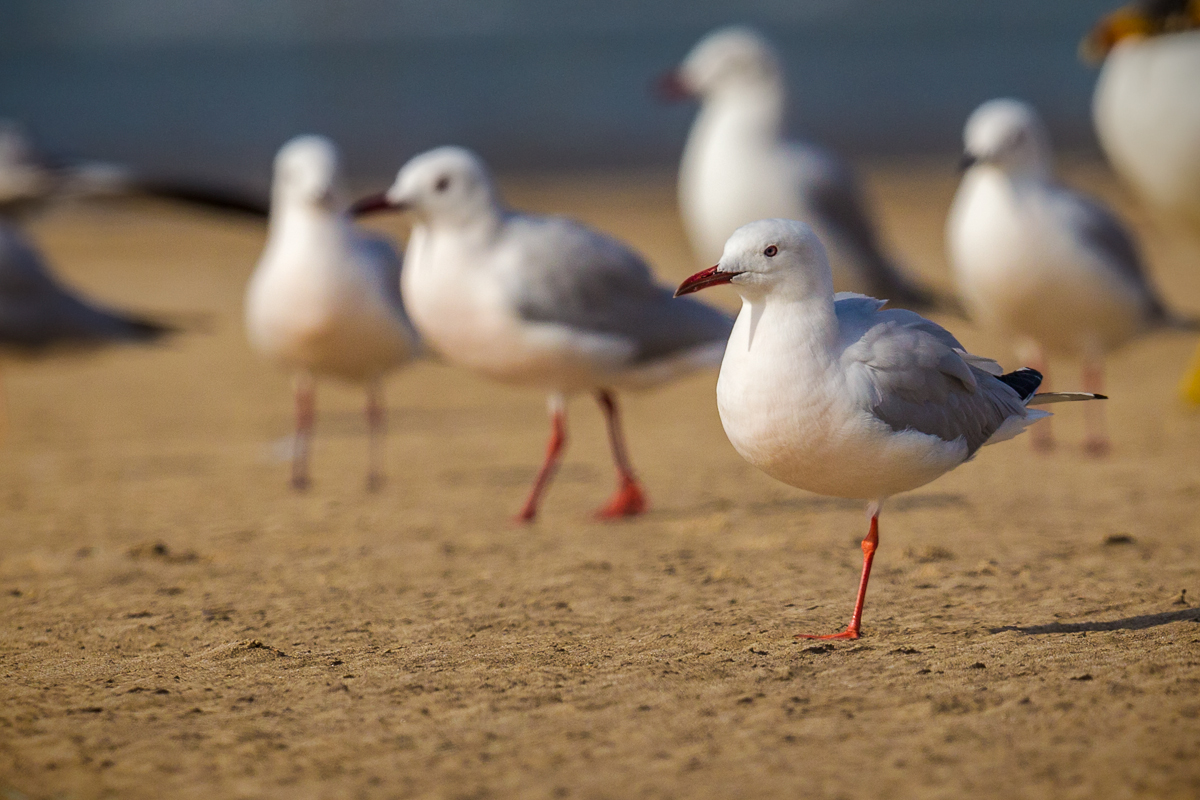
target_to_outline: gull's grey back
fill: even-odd
[[[567,219],[514,214],[507,217],[504,236],[510,245],[519,249],[520,275],[511,287],[519,314],[528,321],[558,324],[581,330],[622,337],[635,344],[634,363],[643,363],[665,358],[702,345],[727,339],[734,321],[721,311],[689,298],[672,299],[672,291],[656,283],[645,261],[619,242]]]

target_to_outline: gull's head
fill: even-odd
[[[963,167],[968,168],[977,164],[994,166],[1011,173],[1031,174],[1041,176],[1050,171],[1052,156],[1048,133],[1035,109],[1027,103],[1013,99],[1004,98],[988,101],[975,110],[968,119],[964,132],[964,148]]]
[[[275,202],[291,205],[299,204],[318,207],[330,210],[339,210],[343,201],[340,188],[340,169],[338,152],[333,142],[323,136],[304,135],[289,140],[279,151],[274,161],[273,198]]]
[[[686,279],[676,291],[676,296],[687,294],[715,285],[731,284],[746,298],[782,293],[798,298],[833,294],[831,270],[824,245],[810,226],[802,222],[783,219],[764,219],[741,226],[728,239],[718,264]]]
[[[490,172],[481,158],[473,152],[461,147],[445,146],[415,156],[401,168],[393,184],[384,195],[387,205],[397,210],[410,211],[422,219],[468,222],[492,211],[496,204],[496,194]]]
[[[740,92],[764,86],[775,88],[782,85],[782,69],[773,47],[763,36],[753,29],[745,26],[732,26],[719,29],[707,35],[695,45],[676,70],[664,78],[661,85],[665,95],[706,97],[725,92]]]

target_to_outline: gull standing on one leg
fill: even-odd
[[[472,151],[444,146],[412,158],[399,172],[394,185],[383,195],[359,202],[360,212],[386,207],[411,211],[417,219],[408,246],[402,283],[406,308],[425,342],[449,361],[499,381],[542,389],[549,392],[552,432],[545,460],[517,520],[531,522],[563,451],[566,438],[564,397],[579,391],[594,392],[605,414],[618,478],[618,491],[598,515],[604,519],[633,515],[645,510],[645,496],[632,471],[618,415],[615,388],[649,386],[718,362],[733,320],[721,312],[698,302],[674,303],[670,290],[657,284],[645,262],[623,244],[569,219],[522,214],[504,208],[486,165]]]
[[[955,278],[967,310],[978,323],[1014,338],[1034,367],[1044,372],[1047,352],[1082,357],[1084,390],[1103,391],[1105,355],[1144,332],[1158,328],[1191,328],[1196,324],[1169,313],[1150,281],[1133,238],[1111,212],[1097,202],[1059,184],[1053,176],[1050,140],[1035,110],[1027,104],[1013,99],[995,99],[984,104],[969,117],[964,133],[966,170],[947,221],[947,246]],[[1102,408],[1096,405],[1088,416],[1087,453],[1100,456],[1110,449]],[[1045,449],[1051,444],[1048,430],[1034,444]]]
[[[783,483],[824,495],[868,501],[870,529],[862,544],[864,561],[855,607],[848,627],[840,633],[806,638],[858,639],[868,581],[879,538],[878,515],[886,498],[924,485],[972,458],[981,446],[1011,438],[1048,413],[1026,407],[1039,403],[1102,398],[1091,394],[1037,395],[1042,376],[1028,368],[1004,374],[995,361],[968,354],[948,331],[911,311],[883,308],[885,301],[848,293],[834,294],[826,251],[812,228],[801,222],[773,219],[746,224],[731,236],[717,265],[683,281],[677,296],[720,284],[732,284],[744,301],[726,349],[717,386],[718,410],[731,444],[748,461]]]
[[[339,184],[338,153],[330,140],[317,136],[300,136],[283,145],[276,158],[267,243],[247,289],[245,314],[248,337],[256,350],[296,370],[296,433],[294,442],[292,484],[298,491],[309,487],[309,453],[315,417],[315,383],[317,376],[330,376],[366,385],[370,451],[367,484],[371,491],[382,486],[384,418],[383,380],[387,373],[414,358],[418,340],[406,317],[399,293],[401,262],[389,242],[359,230],[347,214],[348,203]]]

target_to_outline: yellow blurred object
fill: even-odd
[[[1200,0],[1187,0],[1183,2],[1157,3],[1137,2],[1122,7],[1102,17],[1079,45],[1079,54],[1084,61],[1094,64],[1100,63],[1119,42],[1127,38],[1152,36],[1200,28]]]
[[[1191,361],[1190,365],[1179,386],[1180,395],[1183,402],[1191,406],[1200,406],[1200,347],[1198,347]]]

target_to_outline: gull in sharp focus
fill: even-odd
[[[760,218],[777,217],[801,219],[815,227],[829,247],[836,288],[877,294],[903,306],[928,307],[935,305],[935,294],[911,278],[885,253],[862,191],[850,167],[832,152],[812,144],[785,140],[783,130],[787,93],[781,62],[770,43],[751,28],[738,26],[719,29],[699,41],[676,70],[666,76],[660,86],[668,98],[698,97],[702,105],[686,142],[679,173],[679,206],[695,253],[703,263],[713,263],[728,237],[738,226]]]
[[[731,236],[717,265],[683,281],[676,294],[685,294],[719,284],[732,284],[744,301],[728,343],[717,384],[718,409],[725,431],[738,453],[778,481],[820,494],[867,501],[871,528],[862,543],[864,561],[856,603],[849,625],[840,633],[812,638],[858,638],[870,569],[878,543],[878,518],[883,502],[890,496],[922,486],[972,458],[981,446],[1011,438],[1048,413],[1027,406],[1048,402],[1100,398],[1096,395],[1037,395],[1042,376],[1030,368],[1004,374],[995,361],[969,354],[947,330],[909,310],[883,308],[885,301],[848,293],[835,294],[825,248],[808,224],[771,218],[744,225]]]
[[[348,215],[348,204],[340,187],[338,155],[332,142],[319,136],[300,136],[286,143],[276,156],[269,230],[266,245],[247,289],[245,314],[248,336],[256,350],[296,371],[296,433],[294,442],[292,484],[297,490],[309,486],[308,458],[315,417],[315,382],[318,377],[328,376],[366,385],[370,449],[368,487],[376,490],[383,480],[384,377],[414,357],[418,342],[404,311],[400,296],[401,261],[389,242],[360,230]]]
[[[1083,53],[1092,60],[1104,60],[1093,96],[1093,120],[1098,138],[1113,168],[1154,211],[1180,227],[1191,237],[1194,246],[1200,246],[1200,93],[1197,83],[1200,72],[1200,0],[1141,0],[1103,17],[1082,45]],[[1200,349],[1196,350],[1192,366],[1180,386],[1186,401],[1200,405]]]
[[[1120,222],[1105,206],[1057,183],[1052,170],[1052,154],[1048,136],[1034,108],[1014,99],[997,99],[984,104],[969,117],[964,134],[967,167],[947,222],[947,246],[953,270],[964,303],[976,322],[1013,338],[1023,357],[1044,373],[1046,353],[1079,357],[1083,360],[1083,389],[1094,392],[1103,391],[1105,355],[1144,332],[1158,328],[1195,326],[1168,311],[1146,274],[1136,243]],[[1087,452],[1099,455],[1110,449],[1101,406],[1094,406],[1088,416]],[[1048,428],[1034,442],[1040,449],[1052,445]]]
[[[672,303],[670,290],[657,284],[645,262],[625,245],[569,219],[521,214],[504,207],[486,165],[472,151],[445,146],[412,158],[402,169],[386,195],[360,203],[363,210],[380,204],[411,211],[417,219],[408,246],[402,283],[407,311],[426,343],[449,361],[502,382],[542,389],[549,393],[552,432],[544,463],[518,519],[531,521],[566,443],[564,396],[581,391],[594,392],[606,416],[619,487],[599,516],[609,518],[641,513],[647,503],[630,464],[618,416],[615,388],[650,386],[699,367],[716,366],[733,320],[702,303]]]

